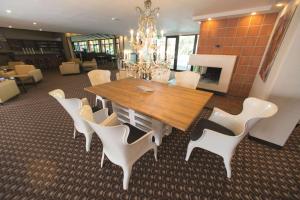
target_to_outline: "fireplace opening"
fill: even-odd
[[[201,77],[199,82],[207,83],[218,84],[219,82],[222,70],[222,68],[220,67],[213,67],[199,66],[197,72],[200,73]]]

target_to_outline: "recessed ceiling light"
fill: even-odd
[[[37,23],[35,22],[33,22],[33,25],[37,25]]]
[[[213,20],[211,19],[213,18],[208,18],[209,21]]]
[[[115,17],[111,17],[113,18],[110,20],[115,21],[119,21],[121,20]]]
[[[284,3],[277,3],[276,5],[277,7],[281,7],[284,6]]]
[[[251,15],[256,15],[257,13],[256,12],[252,12]]]
[[[10,26],[9,24],[8,28],[12,28],[11,24]]]
[[[12,11],[8,9],[7,8],[6,13],[11,13]]]
[[[41,29],[40,27],[39,31],[43,31],[42,27]]]

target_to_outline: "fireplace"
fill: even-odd
[[[189,61],[189,65],[193,65],[193,71],[199,73],[200,73],[201,77],[198,84],[198,88],[201,88],[209,90],[216,91],[224,93],[227,93],[232,74],[236,59],[236,55],[213,55],[199,54],[195,54],[190,56]]]
[[[208,83],[219,84],[220,76],[221,76],[222,68],[220,67],[210,67],[200,66],[199,68],[199,72],[201,76],[200,81],[201,82]]]

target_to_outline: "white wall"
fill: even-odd
[[[266,99],[275,103],[279,108],[278,113],[273,117],[269,119],[263,120],[256,125],[251,131],[250,135],[263,140],[274,143],[278,145],[283,146],[300,118],[300,38],[300,8],[298,7],[291,22],[282,44],[276,57],[268,78],[266,82],[263,82],[258,73],[257,75],[250,93],[250,96]],[[299,3],[300,0],[294,0],[289,4]]]

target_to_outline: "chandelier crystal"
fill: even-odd
[[[167,71],[164,69],[168,68],[169,64],[162,58],[165,56],[160,55],[157,50],[158,46],[158,42],[161,37],[162,39],[164,32],[162,29],[159,36],[157,29],[157,18],[159,14],[159,7],[153,9],[151,0],[144,0],[144,9],[140,8],[141,7],[136,7],[136,9],[139,14],[138,24],[138,28],[134,37],[134,30],[129,31],[131,35],[130,40],[130,44],[133,50],[137,53],[138,57],[138,62],[133,64],[131,63],[127,63],[129,70],[134,71],[141,78],[146,79],[150,79],[155,71],[156,74],[158,70],[163,71]]]

